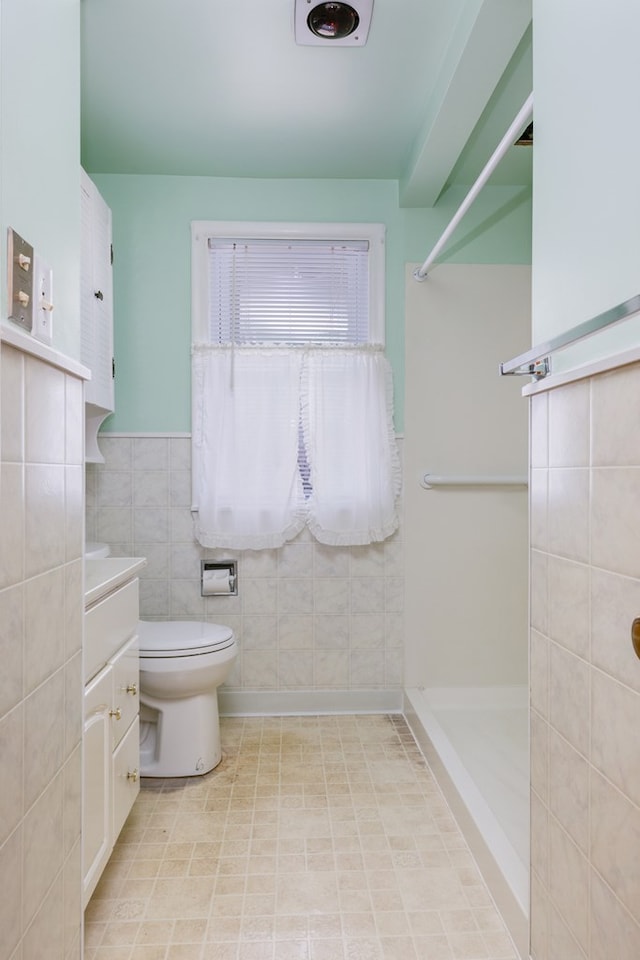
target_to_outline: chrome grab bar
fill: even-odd
[[[421,486],[427,489],[438,486],[468,487],[473,486],[528,486],[528,478],[524,475],[437,475],[426,473],[420,480]]]

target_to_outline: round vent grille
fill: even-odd
[[[294,23],[296,44],[302,45],[347,46],[361,46],[365,44],[368,36],[374,0],[352,0],[345,2],[338,0],[329,0],[322,2],[315,0],[294,0]]]
[[[311,10],[307,19],[308,27],[316,36],[329,39],[342,39],[350,35],[357,29],[359,22],[359,16],[356,10],[349,4],[337,2],[327,2],[319,4]]]

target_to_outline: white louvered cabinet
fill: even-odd
[[[81,177],[81,360],[91,371],[92,377],[85,387],[85,398],[87,425],[87,460],[102,461],[95,438],[101,422],[115,409],[114,386],[113,313],[112,224],[111,212],[96,186],[82,169]]]

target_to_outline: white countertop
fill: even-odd
[[[146,558],[116,557],[109,557],[95,559],[85,558],[85,608],[91,605],[112,591],[138,574],[147,564]]]

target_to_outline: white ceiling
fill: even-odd
[[[225,177],[394,179],[400,183],[400,202],[407,206],[432,206],[447,184],[473,182],[531,90],[531,0],[375,0],[368,42],[364,47],[299,46],[294,42],[294,0],[82,0],[82,163],[89,172],[190,175]],[[530,182],[530,149],[512,148],[496,175],[497,182]]]

